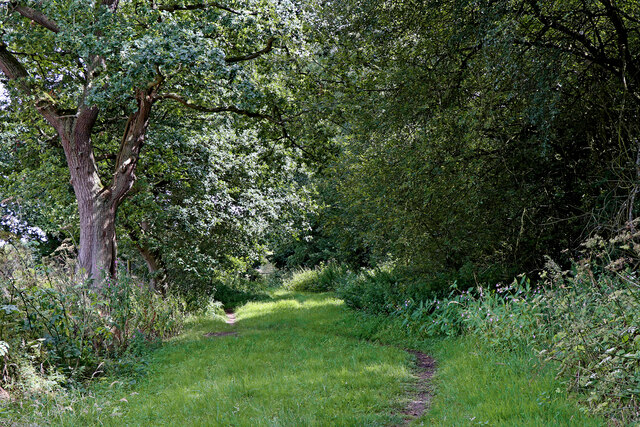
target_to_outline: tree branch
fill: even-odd
[[[41,26],[55,33],[59,33],[60,29],[55,21],[52,20],[45,15],[41,12],[29,7],[25,6],[18,5],[16,1],[11,3],[13,11],[17,12],[21,15],[37,23]]]
[[[610,0],[600,0],[606,9],[606,13],[614,27],[617,36],[620,59],[624,61],[623,73],[626,67],[634,80],[638,79],[640,76],[638,76],[639,71],[632,55],[629,49],[629,34],[624,22],[619,13],[619,9],[614,6]]]
[[[229,112],[248,117],[266,120],[276,124],[281,124],[275,117],[251,111],[238,108],[234,106],[229,106],[209,107],[197,104],[185,99],[178,95],[173,93],[168,93],[166,94],[159,95],[155,98],[159,100],[168,99],[176,101],[186,107],[198,111],[208,113],[218,113]]]
[[[280,126],[283,137],[288,140],[291,145],[297,148],[307,155],[309,158],[317,160],[317,156],[307,150],[302,146],[296,142],[296,141],[288,132],[286,125],[278,108],[275,106],[274,113],[278,119],[278,123]]]
[[[256,52],[242,56],[235,57],[225,58],[225,63],[229,64],[246,61],[254,59],[267,53],[271,51],[272,49],[275,38],[273,35],[268,40],[265,48]]]
[[[115,163],[115,168],[111,184],[106,190],[110,191],[112,197],[117,207],[120,204],[132,187],[136,179],[135,173],[141,149],[145,139],[152,107],[155,100],[155,88],[144,91],[140,91],[137,95],[138,101],[138,110],[134,113],[130,115],[126,124],[121,143]]]
[[[589,39],[586,34],[574,30],[542,13],[541,9],[536,0],[528,0],[528,3],[531,7],[535,15],[544,25],[556,30],[567,37],[583,46],[592,58],[593,61],[601,65],[605,63],[612,67],[615,67],[619,69],[622,67],[622,60],[608,56],[602,49],[598,49]],[[579,52],[572,49],[571,52],[575,54]],[[580,56],[586,57],[585,53],[580,53]]]
[[[9,80],[15,80],[23,78],[27,78],[29,76],[27,71],[21,63],[7,50],[7,46],[3,43],[0,43],[0,69],[5,75]],[[31,89],[25,84],[23,86],[25,90]]]
[[[0,42],[0,71],[10,80],[17,81],[23,93],[27,95],[34,95],[34,87],[25,80],[29,77],[29,74],[23,65],[17,60],[13,54],[9,52],[6,45]],[[35,100],[35,107],[50,124],[61,134],[64,132],[61,119],[58,111],[55,106],[55,102],[48,94],[44,94],[43,98]]]
[[[196,104],[183,98],[177,94],[169,93],[168,94],[158,95],[155,99],[170,99],[178,102],[186,107],[197,111],[209,113],[219,113],[228,112],[252,118],[266,120],[278,126],[282,132],[283,138],[287,140],[293,146],[299,149],[311,158],[317,158],[302,146],[297,143],[289,134],[286,127],[286,122],[282,117],[280,112],[276,107],[274,110],[274,115],[268,115],[238,108],[234,106],[208,107]]]
[[[591,62],[598,65],[607,70],[615,74],[619,74],[620,69],[609,62],[611,61],[606,61],[601,57],[594,57],[588,52],[557,44],[550,42],[522,40],[515,40],[513,44],[529,47],[533,47],[557,50]]]

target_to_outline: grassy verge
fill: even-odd
[[[580,412],[556,383],[552,371],[538,367],[534,360],[514,353],[496,354],[466,338],[441,339],[426,341],[408,334],[393,321],[348,310],[341,301],[327,294],[313,295],[280,293],[272,301],[250,303],[237,310],[238,323],[232,327],[219,318],[199,319],[188,326],[187,331],[153,354],[149,367],[149,375],[135,385],[111,378],[80,399],[68,402],[68,411],[54,417],[41,411],[53,425],[227,425],[242,426],[365,425],[395,425],[402,421],[401,412],[407,402],[409,389],[414,380],[411,374],[411,357],[397,347],[418,349],[436,356],[438,364],[432,410],[414,424],[447,426],[466,425],[541,426],[545,425],[592,426],[605,424]],[[207,338],[204,333],[234,331],[237,335]]]
[[[420,420],[422,425],[472,426],[470,425],[511,426],[601,426],[606,424],[603,420],[589,416],[578,408],[575,402],[569,399],[564,391],[566,387],[555,378],[555,371],[549,366],[541,365],[529,355],[514,352],[504,353],[497,353],[472,338],[457,338],[450,340],[443,340],[432,346],[433,353],[440,362],[436,380],[437,393],[430,412]]]
[[[602,426],[607,424],[603,418],[591,416],[577,405],[575,397],[567,395],[565,385],[555,378],[555,368],[547,363],[541,363],[528,352],[511,351],[507,352],[496,351],[477,339],[463,336],[427,339],[421,338],[402,327],[399,320],[359,313],[353,313],[340,321],[341,329],[356,337],[426,352],[437,360],[437,368],[433,383],[434,396],[429,411],[411,425],[442,426],[473,426],[477,425],[504,426]]]
[[[97,407],[84,403],[57,420],[54,424],[75,425],[228,425],[240,426],[309,425],[387,425],[402,421],[397,414],[402,408],[407,386],[412,380],[408,355],[399,349],[381,346],[336,333],[335,320],[347,314],[340,301],[328,296],[281,295],[271,302],[249,303],[237,311],[237,325],[229,326],[220,319],[202,319],[192,324],[185,333],[154,354],[150,364],[150,375],[135,387],[97,396]],[[204,333],[235,330],[238,335],[207,338]]]

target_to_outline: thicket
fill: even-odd
[[[532,1],[500,2],[391,2],[384,0],[339,0],[309,12],[309,38],[318,45],[317,65],[300,66],[309,78],[299,82],[307,89],[303,104],[312,127],[329,121],[341,125],[329,133],[337,151],[314,177],[320,210],[309,215],[310,230],[304,236],[276,250],[276,262],[291,268],[335,261],[348,263],[351,268],[375,268],[392,260],[398,268],[410,270],[432,283],[437,276],[445,276],[463,286],[486,281],[506,281],[522,272],[537,278],[548,254],[566,269],[579,253],[580,242],[593,233],[614,233],[637,215],[638,167],[640,48],[638,7],[635,1],[605,2],[538,2]],[[442,291],[446,292],[449,280],[442,280]]]
[[[172,296],[161,296],[145,282],[128,275],[123,269],[117,279],[107,279],[99,292],[91,291],[84,282],[76,280],[75,264],[63,251],[45,259],[36,260],[32,249],[18,241],[4,243],[0,248],[0,380],[0,399],[26,398],[44,392],[58,391],[62,387],[81,386],[86,380],[110,374],[125,375],[138,375],[145,368],[140,357],[157,342],[180,331],[185,316],[184,303]]]

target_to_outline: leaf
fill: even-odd
[[[15,305],[4,305],[0,307],[0,309],[5,311],[6,314],[10,314],[14,312],[18,312],[20,311],[18,307]]]

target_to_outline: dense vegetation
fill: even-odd
[[[440,390],[434,398],[432,410],[417,420],[418,425],[473,425],[479,423],[501,426],[571,425],[580,426],[602,426],[602,419],[587,415],[567,399],[551,369],[532,366],[528,355],[499,355],[475,340],[441,339],[426,340],[398,326],[397,322],[348,310],[342,301],[329,294],[303,294],[278,291],[271,301],[246,304],[236,312],[238,324],[228,326],[220,315],[189,320],[184,334],[171,340],[149,359],[149,370],[154,373],[138,381],[128,375],[99,381],[92,394],[45,397],[26,411],[10,413],[19,421],[44,420],[55,425],[162,425],[179,418],[196,425],[377,425],[400,424],[405,420],[404,407],[416,382],[409,368],[412,356],[398,347],[409,347],[435,354],[442,361],[436,381]]]
[[[233,0],[222,2],[155,0],[0,1],[0,402],[83,388],[90,380],[115,374],[136,375],[153,345],[180,332],[185,319],[272,298],[275,287],[308,292],[334,292],[359,315],[350,316],[354,329],[378,322],[410,343],[435,342],[428,350],[443,357],[459,357],[441,349],[474,341],[495,356],[538,360],[590,409],[619,424],[640,420],[640,317],[637,270],[640,263],[637,198],[640,191],[640,10],[637,1],[342,0],[299,2],[284,0]]]
[[[638,159],[638,31],[637,5],[634,1],[613,3],[607,1],[546,3],[531,1],[495,2],[435,2],[339,1],[317,13],[318,23],[312,35],[326,49],[310,72],[317,72],[315,108],[344,126],[336,136],[341,152],[317,176],[323,208],[312,216],[314,240],[282,251],[283,262],[312,263],[333,258],[356,265],[376,265],[390,257],[398,264],[430,275],[448,274],[470,284],[486,280],[506,280],[518,273],[539,271],[545,254],[566,265],[585,237],[597,232],[610,237],[636,216],[634,203],[637,191]]]

